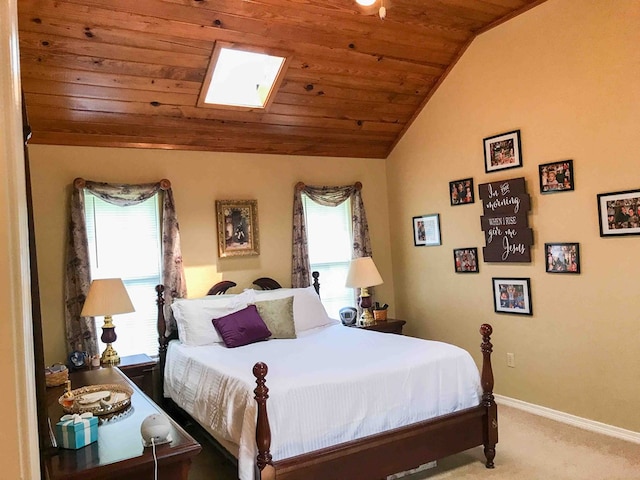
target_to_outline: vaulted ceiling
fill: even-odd
[[[383,0],[388,13],[384,21],[376,15],[381,0],[368,10],[349,0],[22,0],[18,1],[22,84],[33,135],[30,143],[176,149],[350,157],[385,158],[475,36],[539,4],[545,0]],[[241,110],[198,108],[197,101],[216,40],[291,52],[291,62],[268,110]]]

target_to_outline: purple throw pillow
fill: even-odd
[[[239,311],[212,320],[213,325],[227,347],[232,348],[241,346],[267,339],[271,333],[262,319],[259,315],[255,305],[248,305],[247,307]]]

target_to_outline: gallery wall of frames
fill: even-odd
[[[477,196],[482,205],[482,213],[479,224],[484,233],[485,243],[479,255],[479,247],[462,245],[453,248],[453,268],[456,274],[468,274],[479,273],[481,260],[487,263],[509,263],[524,264],[531,263],[531,247],[533,243],[533,229],[528,216],[531,207],[531,199],[525,178],[518,177],[499,181],[479,183]],[[598,194],[596,203],[601,237],[632,235],[640,235],[640,189]],[[521,133],[519,129],[491,136],[483,139],[485,174],[523,167]],[[492,284],[494,309],[496,313],[532,315],[531,282],[529,277],[494,278]],[[544,238],[545,272],[551,274],[579,275],[581,271],[580,246],[578,241],[562,242]],[[567,159],[538,164],[538,194],[545,195],[573,192],[576,188],[575,181],[574,160]],[[414,246],[441,246],[440,212],[413,216]],[[474,204],[476,200],[473,177],[450,180],[448,189],[451,208]]]

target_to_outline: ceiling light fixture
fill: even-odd
[[[380,6],[378,10],[378,15],[381,20],[384,20],[386,17],[386,9],[384,5],[384,0],[380,0]],[[356,0],[357,4],[363,7],[370,7],[374,5],[378,0]]]

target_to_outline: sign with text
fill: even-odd
[[[531,262],[530,248],[533,243],[533,232],[528,226],[527,213],[530,209],[530,197],[526,192],[525,179],[521,178],[483,184],[479,184],[479,196],[482,202],[484,215],[480,217],[481,227],[485,235],[485,247],[483,247],[484,262]]]

